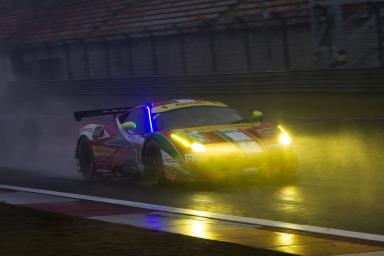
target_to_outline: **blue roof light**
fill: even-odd
[[[150,106],[146,105],[148,116],[149,129],[152,134],[154,132],[152,118],[151,110]]]

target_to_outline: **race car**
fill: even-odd
[[[176,99],[166,101],[149,103],[137,106],[74,112],[77,121],[92,117],[106,116],[108,120],[97,123],[82,124],[76,148],[76,157],[79,161],[80,172],[87,178],[119,176],[140,177],[152,184],[189,181],[201,181],[213,179],[225,179],[233,177],[247,177],[251,174],[278,175],[289,175],[294,172],[296,165],[296,157],[292,149],[292,141],[286,129],[274,122],[264,121],[262,111],[253,111],[251,121],[237,111],[220,102],[192,99]]]

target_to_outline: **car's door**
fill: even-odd
[[[118,128],[123,138],[127,141],[130,148],[131,153],[129,157],[130,157],[130,164],[136,168],[140,166],[141,160],[141,150],[144,144],[145,136],[149,131],[148,122],[148,117],[147,108],[144,106],[140,106],[120,116],[117,121]],[[137,128],[127,128],[129,129],[123,127],[125,122],[134,122]]]

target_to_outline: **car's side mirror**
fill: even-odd
[[[130,130],[136,129],[137,126],[136,126],[135,122],[128,121],[130,122],[126,122],[121,125],[123,127],[121,128],[128,129],[132,129]]]
[[[257,111],[253,111],[252,116],[252,121],[254,122],[258,122],[262,121],[263,117],[263,112]]]

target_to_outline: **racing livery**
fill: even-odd
[[[252,120],[248,120],[235,110],[220,102],[186,99],[180,99],[128,107],[74,112],[76,120],[80,121],[84,118],[109,116],[109,120],[101,122],[85,124],[81,126],[76,149],[76,157],[79,161],[80,170],[85,177],[90,178],[101,176],[132,176],[142,177],[154,184],[166,182],[190,181],[245,176],[255,173],[266,175],[289,175],[294,171],[296,164],[296,159],[291,147],[291,139],[285,129],[279,124],[262,120],[262,113],[258,111],[253,112]]]

